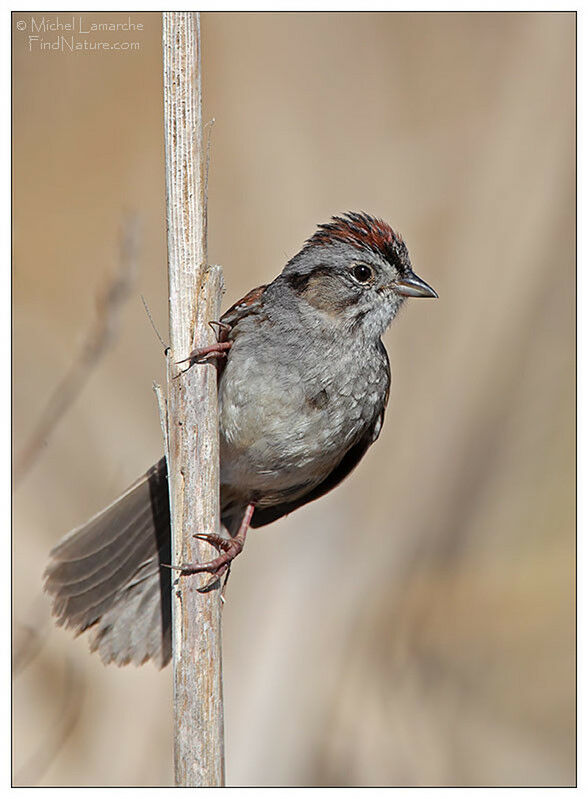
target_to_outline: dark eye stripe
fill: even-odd
[[[296,291],[300,293],[304,292],[308,286],[309,282],[321,275],[329,277],[333,275],[333,269],[324,264],[319,264],[311,269],[310,271],[303,273],[299,273],[295,272],[284,276],[284,278],[289,285]]]

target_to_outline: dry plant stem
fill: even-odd
[[[222,278],[220,267],[207,268],[204,162],[202,135],[199,17],[193,12],[163,12],[164,93],[171,351],[168,355],[168,465],[171,511],[173,563],[209,560],[214,551],[208,544],[192,537],[195,533],[219,533],[219,480],[216,369],[213,364],[198,364],[177,377],[176,362],[188,357],[193,348],[215,343],[209,320],[219,319]],[[175,732],[174,745],[175,779],[176,786],[211,787],[224,785],[224,734],[223,727],[220,590],[199,594],[199,578],[181,575],[172,585],[172,626]]]
[[[112,277],[105,289],[98,297],[96,318],[85,339],[80,351],[50,397],[28,441],[14,459],[13,477],[15,486],[19,484],[33,465],[59,422],[71,406],[83,388],[87,380],[110,345],[114,341],[119,330],[122,308],[129,296],[136,270],[138,245],[138,223],[136,218],[132,217],[125,221],[122,227],[119,246],[120,250],[118,271]]]

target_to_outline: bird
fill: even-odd
[[[320,225],[272,282],[255,288],[225,312],[218,323],[218,343],[195,349],[187,360],[188,368],[215,357],[218,367],[221,521],[227,535],[194,534],[214,545],[220,554],[208,563],[171,566],[185,575],[206,573],[211,576],[199,590],[209,590],[227,572],[244,545],[248,529],[265,526],[329,492],[347,477],[380,435],[389,395],[391,377],[389,359],[381,338],[407,298],[436,298],[438,293],[414,273],[405,241],[389,224],[364,212],[346,212]],[[90,646],[107,663],[140,665],[150,659],[161,669],[171,658],[171,620],[170,517],[166,459],[162,458],[111,504],[71,532],[51,551],[44,586],[51,599],[56,622],[78,634],[88,630]]]

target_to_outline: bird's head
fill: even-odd
[[[313,306],[343,328],[379,337],[386,329],[407,297],[438,297],[437,293],[413,272],[407,248],[402,238],[387,223],[363,213],[347,213],[321,225],[299,253],[286,265],[280,277],[301,300]]]

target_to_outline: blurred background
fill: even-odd
[[[408,243],[415,270],[439,292],[436,302],[409,302],[385,338],[395,380],[382,436],[350,478],[327,497],[252,535],[231,577],[224,612],[224,669],[228,786],[571,786],[575,779],[575,14],[563,13],[207,13],[202,15],[205,120],[212,119],[209,194],[209,258],[224,267],[227,307],[252,287],[271,280],[319,224],[338,212],[362,209],[390,221]],[[104,667],[84,640],[54,627],[41,586],[48,551],[68,529],[85,521],[159,458],[162,446],[152,380],[165,380],[162,350],[139,298],[143,293],[163,337],[168,338],[160,14],[129,14],[142,31],[76,35],[79,40],[138,42],[136,49],[75,53],[41,49],[31,35],[31,13],[13,14],[13,324],[14,780],[17,785],[116,786],[172,784],[171,670]],[[126,22],[129,13],[73,14],[83,22]],[[59,423],[36,435],[48,407]],[[36,33],[49,44],[57,33]]]

